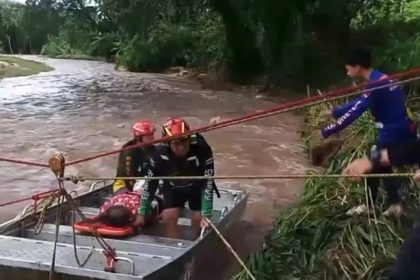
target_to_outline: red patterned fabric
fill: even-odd
[[[137,215],[140,204],[140,194],[135,192],[128,192],[126,193],[120,194],[113,197],[109,200],[103,204],[103,205],[100,209],[100,213],[103,213],[112,206],[117,205],[122,205],[128,208],[134,214],[132,215]]]

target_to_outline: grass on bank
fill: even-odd
[[[343,180],[316,178],[311,178],[305,181],[303,193],[297,203],[280,214],[274,223],[274,229],[267,237],[262,251],[248,258],[247,265],[258,280],[296,280],[300,279],[311,280],[383,279],[394,262],[396,253],[401,245],[403,240],[412,227],[417,210],[420,206],[420,192],[418,188],[405,189],[404,198],[408,207],[406,217],[398,221],[384,218],[380,213],[388,207],[384,203],[384,196],[380,195],[379,205],[382,211],[368,217],[347,217],[345,213],[350,208],[367,200],[365,181],[358,184],[352,184]],[[330,161],[321,173],[332,174],[340,173],[350,160],[363,156],[368,152],[375,138],[376,129],[370,117],[366,115],[345,130],[341,137],[346,140],[340,151]],[[304,131],[310,131],[304,135],[304,147],[307,151],[318,140],[314,139],[315,131],[328,120],[320,118],[320,111],[326,108],[326,104],[310,108],[306,113]],[[249,279],[246,273],[242,272],[233,278],[239,280]],[[408,178],[408,185],[413,186]]]
[[[59,59],[64,59],[81,60],[100,61],[106,62],[107,60],[106,58],[100,57],[96,57],[88,55],[82,54],[64,54],[60,55],[46,55],[47,57]]]
[[[24,76],[37,74],[41,72],[50,71],[54,69],[43,63],[34,61],[11,56],[0,56],[0,78],[12,77],[19,76]]]

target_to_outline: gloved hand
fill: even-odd
[[[137,180],[134,185],[133,187],[133,191],[136,192],[140,192],[145,182],[145,180],[139,179],[141,180]]]

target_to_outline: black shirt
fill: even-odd
[[[214,176],[214,166],[213,153],[211,148],[205,140],[200,134],[194,134],[190,136],[191,140],[190,149],[185,158],[181,159],[177,159],[173,154],[168,144],[161,144],[156,150],[153,157],[151,158],[147,174],[148,177],[185,176]],[[212,179],[196,180],[164,180],[163,187],[168,187],[177,189],[182,188],[187,189],[191,187],[196,188],[200,188],[205,191],[202,192],[204,205],[202,205],[202,212],[205,212],[205,215],[210,215],[212,208],[214,180]],[[151,196],[155,193],[159,183],[157,180],[146,180],[142,193],[141,214],[148,213]]]
[[[153,145],[149,147],[140,147],[127,150],[120,153],[118,161],[117,173],[116,177],[143,177],[147,175],[148,166],[150,157],[152,156],[155,150],[155,146]],[[126,188],[132,192],[135,180],[117,180],[114,182],[113,189],[114,193],[124,188]],[[134,139],[123,145],[123,149],[124,148],[138,144],[135,139]]]

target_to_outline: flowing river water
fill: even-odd
[[[131,125],[138,119],[147,118],[159,125],[169,116],[185,116],[192,128],[207,125],[214,116],[224,119],[238,116],[249,111],[267,108],[286,100],[257,98],[254,93],[203,90],[197,81],[172,75],[119,72],[114,70],[114,65],[102,62],[77,60],[60,60],[29,56],[27,58],[45,62],[56,70],[25,77],[6,78],[0,81],[0,137],[1,156],[47,163],[50,156],[57,151],[65,152],[69,161],[104,151],[117,149],[131,138]],[[216,175],[230,175],[302,173],[306,170],[307,162],[299,146],[300,140],[297,131],[301,121],[297,115],[287,113],[261,120],[249,122],[205,133],[205,137],[212,147],[215,157]],[[302,180],[274,180],[225,181],[217,182],[221,186],[249,191],[250,195],[247,209],[243,219],[230,232],[228,238],[236,249],[243,255],[260,248],[263,236],[270,228],[273,219],[282,207],[293,202],[301,189]],[[0,203],[27,196],[57,186],[51,171],[40,168],[0,162]],[[226,279],[236,265],[232,265],[232,259],[220,244],[211,255],[199,279]],[[98,176],[115,176],[117,156],[111,156],[69,167],[66,174]],[[14,216],[26,203],[0,208],[0,217],[3,221]],[[85,189],[86,185],[78,185],[77,189]],[[69,183],[69,188],[77,187]]]

